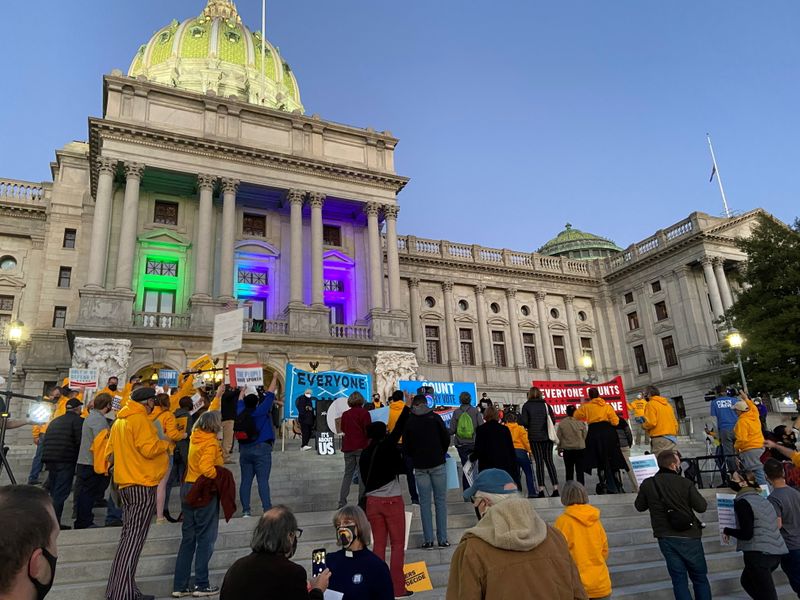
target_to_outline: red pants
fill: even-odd
[[[374,544],[373,552],[380,558],[385,561],[387,538],[387,532],[391,543],[391,555],[390,570],[395,596],[403,596],[406,592],[405,579],[403,571],[404,561],[405,529],[405,519],[404,502],[402,496],[395,496],[391,497],[367,497],[367,508],[366,513],[372,529]]]

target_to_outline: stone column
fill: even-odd
[[[311,305],[318,307],[324,307],[323,288],[323,236],[322,209],[325,198],[325,194],[317,192],[313,192],[309,194],[309,201],[311,212]]]
[[[409,302],[411,333],[412,341],[416,342],[417,345],[415,353],[420,362],[425,358],[425,339],[419,312],[421,301],[419,289],[420,280],[417,278],[412,278],[408,280],[410,303]]]
[[[582,348],[581,348],[575,320],[574,301],[574,296],[570,295],[564,296],[570,343],[572,349],[574,365],[573,366],[574,370],[578,371],[581,367]]]
[[[493,364],[493,357],[492,346],[486,318],[486,305],[485,294],[486,286],[479,284],[475,286],[477,316],[478,320],[478,332],[481,348],[481,356],[483,364],[488,365]]]
[[[442,287],[444,295],[444,309],[448,351],[450,364],[461,364],[459,348],[459,342],[453,316],[453,282],[448,280],[442,283]]]
[[[547,294],[544,292],[536,292],[535,296],[541,341],[544,364],[544,368],[554,368],[554,358],[552,350],[551,342],[546,311],[545,301]]]
[[[383,308],[383,264],[378,223],[379,204],[374,202],[368,202],[365,208],[368,222],[369,275],[370,293],[370,301],[372,310]]]
[[[705,328],[699,330],[699,324],[707,322],[706,318],[707,310],[704,302],[697,294],[695,282],[689,280],[689,276],[692,271],[690,267],[684,264],[675,269],[681,298],[681,308],[684,312],[687,329],[689,347],[712,343]]]
[[[712,307],[712,311],[715,319],[720,318],[724,313],[720,292],[715,275],[714,274],[711,257],[706,256],[701,260],[705,278],[708,288]]]
[[[516,366],[524,366],[523,351],[522,352],[521,336],[518,321],[518,308],[516,298],[517,289],[510,288],[505,291],[509,316],[510,333],[511,337],[512,360],[512,364]]]
[[[234,179],[226,178],[222,180],[223,201],[221,246],[220,257],[220,297],[227,298],[233,298],[234,245],[236,224],[236,195],[240,181]]]
[[[595,369],[599,371],[601,369],[597,369],[598,357],[601,357],[602,372],[608,373],[612,363],[611,356],[612,352],[608,346],[612,343],[608,336],[608,331],[603,329],[605,318],[601,318],[600,312],[598,309],[598,302],[595,297],[591,297],[590,301],[593,321],[595,326],[594,329],[596,333],[594,338],[597,343],[597,347],[594,352],[595,356]]]
[[[397,311],[402,309],[400,298],[400,272],[397,239],[397,218],[399,211],[399,207],[395,206],[384,206],[384,215],[386,222],[386,236],[387,258],[389,304],[390,310]]]
[[[199,202],[197,236],[195,240],[195,281],[194,294],[200,296],[209,296],[209,282],[211,259],[211,245],[212,237],[208,234],[211,233],[213,188],[216,180],[215,176],[204,174],[198,174]]]
[[[141,178],[144,171],[144,165],[137,163],[125,163],[126,184],[120,233],[115,283],[115,289],[132,290],[132,276],[138,228],[139,194]]]
[[[99,289],[105,287],[105,274],[108,256],[111,212],[113,195],[113,180],[117,166],[117,161],[106,157],[102,157],[97,160],[99,170],[92,229],[91,248],[89,255],[87,282],[87,287]]]
[[[733,306],[733,300],[730,287],[724,269],[724,258],[720,257],[713,258],[714,271],[721,297],[723,307],[726,312]]]
[[[672,334],[677,354],[687,349],[691,344],[689,341],[689,333],[690,327],[686,319],[686,315],[683,309],[675,271],[665,273],[663,279],[670,310],[669,315],[675,325]]]
[[[290,305],[303,305],[303,239],[302,210],[304,194],[301,190],[294,189],[289,191],[287,198],[290,205]]]

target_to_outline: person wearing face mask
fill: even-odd
[[[764,449],[764,438],[757,408],[755,404],[742,392],[740,400],[734,404],[733,409],[737,415],[738,419],[734,428],[734,434],[735,438],[734,447],[738,453],[744,469],[753,472],[759,485],[766,485],[766,480],[761,459]]]
[[[393,585],[389,569],[385,562],[368,549],[371,537],[371,529],[366,514],[359,506],[348,505],[338,510],[333,519],[333,524],[336,529],[337,541],[342,550],[328,554],[325,562],[331,571],[329,588],[345,595],[342,600],[391,600],[395,598]]]
[[[737,539],[737,550],[743,553],[744,567],[740,579],[741,585],[750,597],[756,600],[778,600],[772,573],[780,564],[783,556],[788,555],[788,550],[780,531],[777,514],[769,500],[760,494],[760,488],[753,471],[736,471],[730,476],[730,488],[737,492],[733,505],[737,523],[737,528],[724,527],[723,532],[723,540],[726,544],[731,536]]]
[[[125,516],[118,546],[112,563],[105,596],[107,600],[154,600],[154,596],[141,594],[135,582],[135,574],[141,552],[149,530],[156,503],[156,488],[168,469],[170,442],[159,438],[156,428],[148,416],[154,410],[156,391],[149,387],[140,387],[132,392],[128,404],[118,412],[110,433],[106,452],[112,456],[114,481],[119,487],[119,495]]]
[[[220,593],[220,600],[323,600],[331,575],[330,569],[326,569],[308,584],[306,570],[300,565],[291,560],[297,549],[298,540],[302,534],[295,516],[287,506],[276,505],[264,513],[254,531],[251,542],[252,553],[236,561],[226,572]]]
[[[309,443],[316,417],[315,412],[315,402],[316,398],[313,398],[311,389],[306,389],[303,395],[297,398],[295,402],[298,413],[297,420],[301,428],[301,451],[308,451],[312,449]]]
[[[0,545],[0,600],[43,600],[52,587],[55,576],[58,553],[57,540],[60,530],[50,498],[45,490],[28,485],[0,486],[0,529],[3,533]]]
[[[77,507],[77,517],[74,525],[76,529],[81,529],[94,527],[94,521],[93,508],[96,501],[103,500],[110,479],[107,474],[97,472],[95,466],[100,454],[105,454],[105,442],[110,428],[106,416],[111,410],[111,396],[107,393],[101,393],[94,397],[93,404],[88,416],[83,420],[80,447],[77,462],[76,478],[81,481],[80,491],[75,494],[75,500]]]
[[[45,434],[49,423],[43,423],[41,424],[35,424],[32,429],[33,440],[36,446],[36,450],[28,478],[28,485],[41,485],[39,478],[43,467],[41,457],[44,445]],[[58,410],[63,414],[60,410],[65,404],[67,400],[66,396],[62,396],[62,389],[58,386],[54,386],[49,393],[49,398],[44,399],[55,405],[54,412]],[[0,398],[0,402],[4,401]]]
[[[107,393],[113,396],[113,395],[117,393],[118,389],[118,378],[115,376],[110,376],[107,381],[107,385],[103,389],[98,392],[98,395],[102,393]]]
[[[681,476],[680,455],[675,449],[669,449],[657,454],[659,470],[655,475],[642,481],[634,506],[640,512],[649,511],[654,537],[658,539],[659,548],[665,559],[672,582],[674,595],[677,600],[691,600],[688,583],[691,578],[695,600],[711,600],[712,596],[707,574],[708,570],[701,537],[703,525],[694,514],[706,512],[707,502],[691,480]],[[676,516],[684,522],[678,524]]]

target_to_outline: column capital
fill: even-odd
[[[714,267],[724,267],[725,260],[724,257],[718,256],[717,257],[713,257],[712,260]]]
[[[216,176],[201,173],[197,175],[197,182],[199,190],[212,190],[217,180]]]
[[[445,293],[452,293],[454,285],[454,282],[451,280],[446,280],[442,282],[442,288]]]
[[[302,190],[296,189],[290,189],[287,195],[287,199],[290,204],[298,204],[302,205],[306,192]]]
[[[322,208],[327,195],[321,192],[309,192],[308,196],[309,198],[309,205],[313,208]]]
[[[105,172],[113,174],[115,173],[117,168],[118,160],[107,157],[100,156],[102,157],[97,158],[97,163],[100,174],[101,173]]]
[[[545,292],[539,291],[534,294],[537,301],[543,301],[547,298],[547,293]]]
[[[563,297],[566,305],[569,306],[573,304],[575,297],[572,295],[564,295]]]
[[[673,269],[673,272],[679,277],[686,277],[691,270],[691,269],[692,268],[687,265],[681,265]]]
[[[475,291],[477,295],[484,295],[485,292],[487,288],[484,284],[477,284],[473,287],[475,287]]]
[[[418,288],[420,283],[420,279],[418,278],[409,278],[408,280],[408,284],[410,288]]]
[[[375,202],[367,202],[364,208],[364,211],[368,217],[378,217],[381,207],[379,203]]]
[[[388,220],[392,219],[393,220],[397,219],[399,211],[399,207],[395,205],[384,205],[383,208],[384,217]]]
[[[514,299],[516,296],[518,290],[515,288],[506,288],[505,293],[506,297],[510,299]]]
[[[235,194],[237,193],[240,182],[239,180],[231,178],[223,178],[221,181],[221,186],[224,193],[231,193]]]
[[[145,165],[141,163],[131,162],[126,162],[124,165],[126,178],[131,179],[129,178],[141,179],[142,176],[145,169]]]
[[[709,256],[706,255],[701,258],[701,264],[704,266],[708,265],[712,265],[713,261],[713,257]]]

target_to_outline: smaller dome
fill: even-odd
[[[550,256],[563,256],[573,259],[582,259],[586,260],[607,257],[622,251],[613,241],[602,237],[573,228],[570,223],[566,223],[565,229],[554,238],[543,245],[537,252]]]

